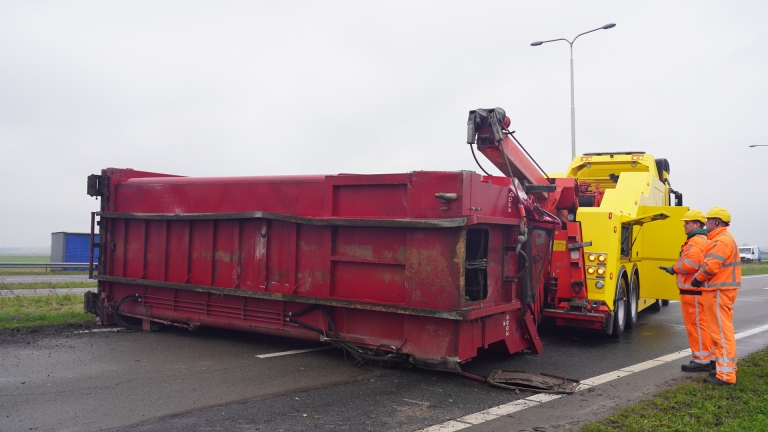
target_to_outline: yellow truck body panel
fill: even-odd
[[[659,269],[658,266],[669,266],[675,263],[685,238],[681,218],[687,207],[670,205],[670,189],[667,171],[658,172],[654,156],[644,153],[606,153],[580,156],[575,158],[565,175],[590,184],[590,190],[598,189],[605,192],[598,207],[579,207],[575,219],[580,222],[584,241],[592,243],[583,250],[589,298],[603,301],[613,309],[619,280],[624,277],[627,287],[636,277],[638,285],[638,311],[656,303],[657,299],[679,299],[679,294],[674,277]],[[605,262],[592,261],[588,258],[604,255]],[[590,266],[595,272],[590,274]]]

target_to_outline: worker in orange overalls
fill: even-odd
[[[670,267],[660,267],[673,275],[677,274],[677,282],[681,297],[681,309],[690,347],[692,352],[692,360],[687,364],[681,365],[681,369],[686,372],[708,372],[715,369],[714,361],[710,359],[711,353],[711,346],[710,337],[704,310],[704,303],[702,299],[702,290],[692,286],[691,282],[703,261],[705,249],[707,245],[707,232],[705,228],[706,217],[702,211],[691,209],[682,218],[687,239],[682,247],[677,263]]]
[[[705,382],[715,385],[736,384],[736,344],[733,323],[733,307],[741,282],[741,269],[740,256],[736,241],[733,236],[727,229],[731,221],[731,214],[723,207],[713,207],[706,215],[706,226],[709,241],[706,250],[703,263],[691,282],[692,286],[703,290],[702,298],[704,302],[706,319],[710,333],[712,349],[716,363],[716,371],[714,376],[705,378]]]

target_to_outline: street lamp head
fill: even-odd
[[[616,24],[614,23],[610,23],[601,27],[601,29],[610,29],[616,26]]]
[[[749,145],[749,147],[755,147],[758,145]]]
[[[529,44],[532,46],[539,46],[543,44],[543,42],[541,41],[536,41]]]

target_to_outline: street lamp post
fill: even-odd
[[[603,26],[580,34],[574,37],[572,41],[562,38],[544,41],[536,41],[529,44],[532,46],[539,46],[548,42],[561,41],[561,40],[567,42],[570,46],[570,74],[571,96],[571,125],[572,147],[572,158],[575,158],[576,153],[575,138],[575,114],[574,91],[574,80],[573,57],[573,45],[578,37],[599,30],[604,30],[611,29],[617,25],[613,23],[610,23]]]

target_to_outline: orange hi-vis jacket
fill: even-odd
[[[696,290],[700,289],[692,286],[691,282],[699,268],[703,260],[707,243],[707,236],[702,233],[697,233],[686,240],[682,248],[677,262],[673,267],[676,274],[677,282],[679,289]]]
[[[705,284],[699,289],[706,290],[727,290],[740,288],[741,284],[741,267],[740,256],[736,241],[733,236],[725,227],[720,227],[708,233],[708,237],[709,241],[705,250],[704,260],[698,272],[694,277]]]

